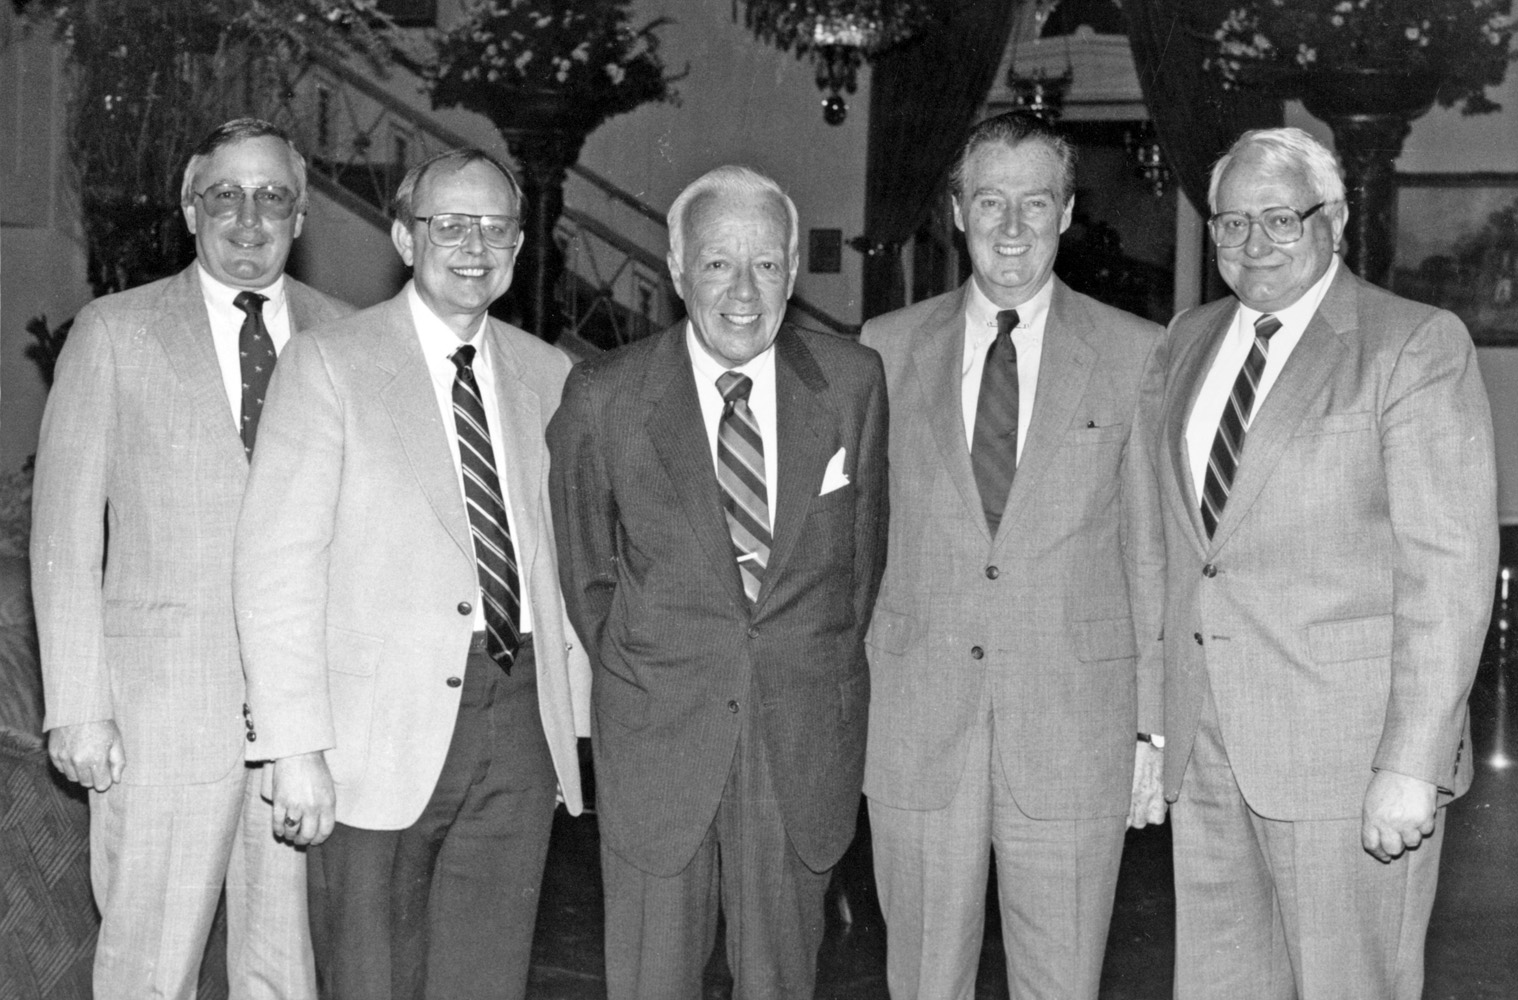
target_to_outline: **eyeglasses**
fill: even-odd
[[[255,213],[264,218],[277,221],[288,219],[295,212],[299,199],[295,192],[283,186],[259,186],[224,183],[215,185],[193,195],[201,199],[205,210],[211,217],[220,219],[233,217],[239,214],[245,201],[250,197]]]
[[[1259,224],[1266,237],[1274,244],[1285,245],[1297,242],[1304,234],[1304,222],[1329,203],[1325,200],[1300,213],[1289,207],[1269,207],[1258,217],[1239,212],[1226,212],[1213,215],[1209,220],[1209,227],[1215,243],[1220,248],[1235,248],[1245,244],[1254,225]]]
[[[445,248],[461,245],[466,241],[472,228],[478,227],[484,244],[495,249],[505,249],[516,245],[520,234],[520,222],[517,217],[498,215],[479,215],[460,213],[447,213],[424,217],[417,216],[414,221],[427,223],[429,238],[433,244]]]

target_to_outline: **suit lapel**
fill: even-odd
[[[912,376],[923,399],[922,412],[926,414],[946,474],[957,490],[971,518],[990,539],[971,463],[962,409],[962,375],[965,344],[964,329],[964,301],[969,289],[967,284],[960,287],[959,294],[949,296],[917,332],[918,342],[912,353]]]
[[[1174,473],[1162,487],[1178,490],[1184,508],[1189,509],[1194,543],[1201,552],[1207,549],[1205,526],[1201,519],[1197,485],[1193,481],[1186,431],[1190,416],[1202,386],[1232,322],[1237,306],[1230,301],[1230,307],[1221,309],[1211,320],[1204,320],[1205,327],[1201,334],[1191,340],[1178,364],[1172,404],[1166,415],[1164,438],[1167,456]]]
[[[286,275],[285,282],[287,307],[290,313],[291,334],[310,329],[319,323],[312,305],[312,300],[308,289]]]
[[[381,375],[376,389],[414,474],[437,517],[465,555],[473,561],[473,544],[446,429],[442,425],[437,398],[413,323],[407,295],[403,292],[382,306],[381,321],[374,337],[374,362]]]
[[[1223,544],[1246,515],[1280,460],[1291,437],[1337,366],[1343,346],[1342,333],[1354,329],[1357,297],[1348,277],[1348,269],[1341,263],[1340,272],[1292,352],[1248,428],[1238,470],[1212,542],[1214,550]]]
[[[151,328],[162,344],[178,379],[192,400],[197,419],[203,424],[225,460],[237,462],[246,472],[247,458],[231,409],[210,329],[210,322],[195,264],[191,264],[163,288],[164,305],[158,312],[163,318]]]
[[[820,487],[828,461],[837,448],[837,417],[822,397],[829,383],[799,335],[789,327],[783,327],[776,340],[777,484],[772,489],[775,500],[773,540],[770,560],[766,570],[758,604],[764,604],[794,549],[812,501]]]
[[[1084,312],[1075,308],[1065,287],[1056,280],[1049,313],[1046,319],[1032,415],[998,532],[998,542],[1015,528],[1021,513],[1037,490],[1039,481],[1063,445],[1063,440],[1083,397],[1097,356],[1085,338],[1092,327]]]
[[[685,345],[685,323],[667,328],[654,348],[642,395],[651,410],[646,425],[649,438],[679,498],[680,504],[703,551],[739,606],[747,604],[721,502],[709,442],[696,391],[691,364]]]
[[[485,336],[491,344],[491,361],[496,389],[496,401],[506,467],[497,471],[503,481],[519,537],[515,538],[519,566],[532,564],[536,539],[529,526],[535,524],[531,501],[535,500],[542,473],[542,436],[541,399],[537,391],[523,378],[524,362],[496,320],[488,318]]]

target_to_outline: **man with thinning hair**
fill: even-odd
[[[572,814],[581,810],[576,734],[588,713],[589,665],[564,617],[548,499],[544,430],[571,364],[561,351],[486,314],[509,287],[521,241],[522,193],[510,171],[481,150],[458,148],[411,168],[396,194],[392,240],[413,279],[389,301],[294,339],[271,388],[260,444],[237,532],[235,598],[248,678],[252,755],[273,761],[273,825],[309,848],[312,929],[324,997],[340,1000],[455,998],[522,998],[557,790]]]
[[[862,642],[884,557],[886,401],[878,357],[851,342],[783,324],[798,265],[796,208],[774,181],[744,167],[717,167],[688,186],[669,209],[669,268],[689,317],[655,337],[577,366],[549,431],[553,497],[565,599],[595,664],[593,734],[605,889],[607,992],[612,1000],[697,1000],[721,911],[735,997],[810,999],[824,924],[822,902],[832,869],[852,838],[858,808],[869,685]]]
[[[282,273],[306,214],[305,162],[282,129],[261,120],[237,119],[215,129],[198,145],[184,172],[181,207],[196,244],[196,263],[173,277],[94,301],[81,310],[60,356],[39,439],[31,559],[52,760],[67,777],[90,788],[92,882],[103,920],[95,956],[94,989],[97,1000],[192,997],[219,893],[227,891],[230,996],[314,1000],[315,990],[303,890],[306,859],[272,834],[260,790],[266,771],[244,765],[244,685],[231,597],[233,528],[245,488],[268,378],[290,334],[352,311]]]
[[[1246,132],[1213,168],[1209,196],[1219,270],[1235,296],[1178,315],[1154,366],[1163,378],[1156,450],[1166,555],[1164,787],[1172,806],[1177,907],[1176,997],[1185,1000],[1227,996],[1279,1000],[1418,1000],[1423,994],[1423,951],[1436,885],[1447,803],[1470,787],[1472,772],[1467,703],[1490,617],[1498,544],[1491,417],[1471,340],[1460,319],[1448,312],[1395,296],[1356,277],[1338,256],[1348,218],[1343,180],[1334,154],[1300,129]]]

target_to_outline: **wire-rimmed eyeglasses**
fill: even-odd
[[[221,182],[191,196],[201,198],[204,209],[211,217],[220,219],[234,217],[241,213],[244,202],[250,199],[255,212],[261,217],[277,221],[288,219],[295,211],[299,202],[298,194],[286,187],[277,185],[240,185]]]
[[[515,245],[520,235],[520,221],[517,217],[501,215],[478,215],[462,213],[443,213],[425,217],[418,216],[415,221],[426,223],[431,242],[437,246],[446,248],[461,245],[466,241],[472,228],[478,227],[484,244],[495,249],[505,249]]]
[[[1258,217],[1240,212],[1224,212],[1213,215],[1207,222],[1215,243],[1219,248],[1235,248],[1245,244],[1254,225],[1258,224],[1269,241],[1280,246],[1298,242],[1304,234],[1304,222],[1330,202],[1322,201],[1303,211],[1284,206],[1267,208]]]

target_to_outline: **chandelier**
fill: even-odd
[[[1044,70],[1039,69],[1030,74],[1017,74],[1015,67],[1008,69],[1007,84],[1012,96],[1013,107],[1036,115],[1052,125],[1062,116],[1065,101],[1074,77],[1073,66],[1067,66],[1065,72],[1057,76],[1048,75]]]
[[[1164,159],[1163,152],[1157,133],[1151,121],[1145,119],[1135,127],[1127,130],[1124,135],[1125,146],[1136,177],[1145,182],[1154,198],[1162,197],[1171,180],[1171,171]]]
[[[744,23],[759,39],[801,57],[810,56],[816,68],[816,86],[826,94],[822,101],[824,119],[833,126],[844,122],[848,109],[843,93],[856,93],[858,68],[882,52],[922,31],[934,18],[934,0],[741,0],[744,7]],[[736,21],[740,0],[733,0],[733,16]]]

